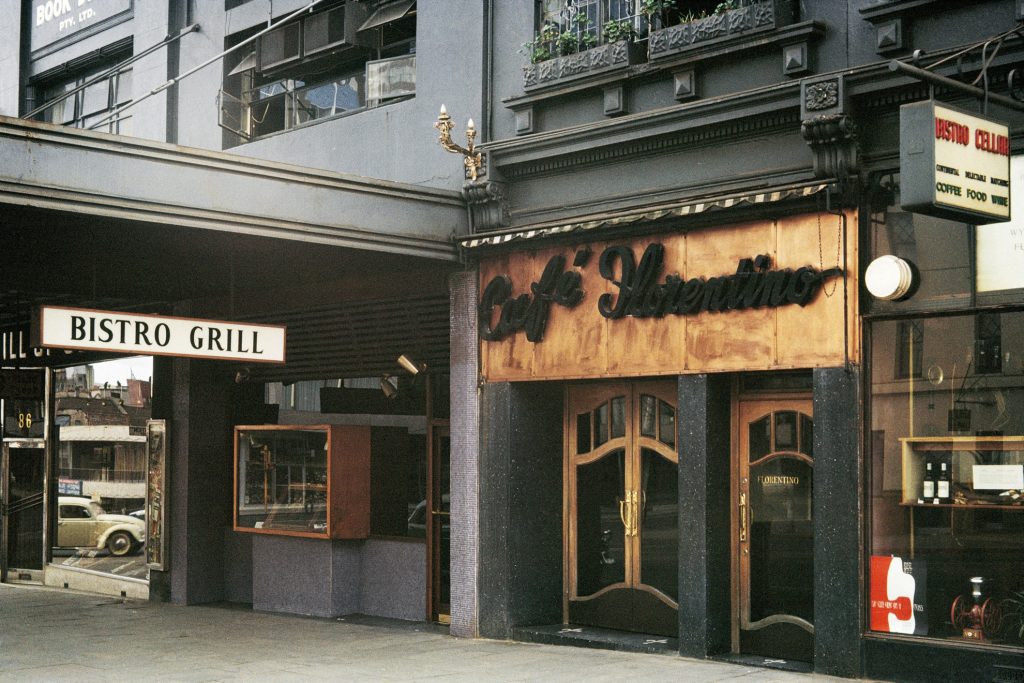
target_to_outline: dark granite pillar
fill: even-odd
[[[481,636],[508,639],[516,626],[557,623],[562,619],[562,385],[550,383],[496,383],[483,386],[481,402],[479,602]]]
[[[853,678],[860,674],[860,571],[861,567],[860,474],[860,422],[861,410],[859,369],[825,368],[813,372],[814,448],[814,492],[813,499],[815,584],[814,588],[815,668],[816,672]]]
[[[679,510],[679,653],[685,656],[700,658],[729,651],[731,645],[730,554],[730,376],[701,374],[682,376],[678,378]]]
[[[232,523],[232,442],[230,412],[230,390],[232,383],[224,364],[174,358],[171,383],[173,395],[169,435],[170,522],[167,531],[170,538],[170,601],[180,605],[224,600],[224,532]]]

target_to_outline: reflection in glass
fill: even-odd
[[[594,446],[598,447],[605,443],[609,440],[609,411],[607,403],[600,406],[595,412],[595,423]]]
[[[626,402],[624,397],[616,397],[611,400],[612,419],[611,430],[611,438],[622,438],[625,434],[625,410]]]
[[[237,526],[247,528],[327,533],[326,506],[327,482],[327,432],[320,430],[239,430],[237,434],[238,462],[238,494]]]
[[[750,504],[749,509],[750,545],[751,619],[756,621],[775,614],[795,615],[813,623],[813,571],[812,508],[813,470],[810,465],[796,458],[778,457],[750,468]]]
[[[7,563],[10,568],[34,570],[42,569],[43,555],[43,524],[44,448],[11,448],[9,452],[8,493],[7,522]]]
[[[678,467],[651,449],[641,449],[640,527],[641,559],[641,582],[656,588],[678,602]]]
[[[120,576],[145,580],[148,575],[145,557],[139,551],[146,536],[147,437],[146,425],[152,414],[152,357],[126,357],[120,359],[60,369],[53,373],[54,405],[54,423],[56,427],[56,486],[58,501],[54,510],[58,515],[53,544],[53,562],[95,571],[105,571],[116,567]],[[62,525],[61,511],[75,514],[71,506],[94,512],[91,519]],[[110,563],[109,553],[126,556],[120,566]],[[115,528],[125,532],[116,536],[108,531]]]
[[[577,414],[577,447],[576,452],[581,454],[591,451],[591,435],[590,430],[591,426],[590,413]]]
[[[775,422],[775,438],[774,451],[795,451],[797,448],[797,422],[796,413],[792,411],[781,411],[774,414]]]
[[[806,455],[813,457],[813,422],[811,418],[806,415],[800,414],[800,452]]]
[[[671,447],[675,446],[675,410],[673,406],[663,401],[659,401],[659,420],[660,424],[659,428],[660,436],[660,440],[665,444]]]
[[[624,498],[624,469],[625,453],[623,449],[617,449],[593,463],[578,466],[576,470],[577,486],[577,595],[584,596],[592,594],[604,587],[625,580],[625,539],[623,523],[620,518],[619,502]]]
[[[749,459],[752,463],[771,452],[771,416],[769,415],[751,423],[749,426]]]
[[[641,436],[652,438],[656,438],[656,407],[657,399],[649,395],[641,395],[640,400],[640,432]]]

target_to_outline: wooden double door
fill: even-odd
[[[564,619],[569,623],[675,637],[678,632],[678,475],[676,383],[672,382],[626,383],[571,386],[567,391],[565,465]]]

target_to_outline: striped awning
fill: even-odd
[[[458,240],[463,248],[469,249],[506,244],[510,242],[557,236],[646,221],[654,221],[669,218],[690,216],[716,209],[727,209],[739,206],[775,203],[786,200],[804,198],[818,193],[829,187],[829,183],[818,182],[813,184],[794,185],[760,192],[716,196],[674,204],[657,206],[615,214],[605,214],[599,217],[566,223],[561,222],[522,227],[514,230],[469,236]]]

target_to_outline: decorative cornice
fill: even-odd
[[[723,139],[736,141],[745,137],[785,131],[795,131],[800,121],[796,108],[769,115],[722,122],[695,129],[691,128],[666,135],[637,139],[618,144],[591,148],[573,153],[505,167],[503,171],[503,177],[512,180],[562,171],[571,168],[578,168],[667,152],[681,148],[690,148],[712,144]]]

